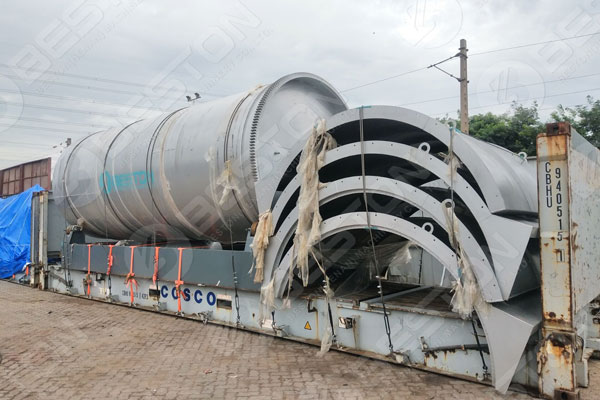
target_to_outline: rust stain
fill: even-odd
[[[579,249],[580,247],[581,246],[577,245],[577,232],[576,229],[572,236],[572,247],[573,251],[575,251]],[[576,223],[573,223],[575,229],[575,227]]]
[[[557,318],[556,313],[552,312],[546,312],[548,313],[544,313],[544,321],[547,322],[558,325],[569,325],[569,321],[565,318],[563,314],[561,314],[559,318],[558,316]]]

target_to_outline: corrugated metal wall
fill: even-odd
[[[46,158],[11,167],[0,171],[0,176],[2,184],[0,187],[0,196],[6,196],[19,193],[37,184],[47,190],[51,190],[51,158]]]

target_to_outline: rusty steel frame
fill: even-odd
[[[542,339],[538,355],[539,390],[542,395],[551,398],[578,398],[578,387],[587,384],[587,353],[585,346],[588,336],[593,339],[595,333],[582,330],[592,300],[600,294],[597,282],[600,278],[597,257],[600,235],[598,201],[598,180],[600,152],[566,123],[547,124],[547,132],[539,135],[537,141],[537,157],[542,302]]]

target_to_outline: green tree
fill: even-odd
[[[595,146],[600,148],[600,100],[594,100],[592,96],[587,96],[587,104],[575,106],[574,108],[566,107],[559,105],[556,111],[551,114],[552,119],[555,121],[567,121],[574,127],[577,132],[583,136]]]
[[[538,105],[535,101],[531,107],[527,107],[513,102],[509,113],[497,115],[490,112],[483,114],[478,114],[470,116],[470,134],[475,137],[498,145],[508,149],[514,152],[519,152],[523,151],[530,155],[534,155],[536,138],[539,133],[545,131],[544,123],[539,122]],[[458,121],[448,117],[439,120],[445,124],[453,120],[458,128],[460,125]]]
[[[546,131],[544,122],[540,121],[537,101],[529,108],[513,101],[510,112],[497,115],[489,112],[484,114],[478,114],[470,116],[470,134],[475,137],[498,145],[517,153],[523,151],[530,155],[536,155],[536,138],[539,133]],[[576,130],[595,146],[600,148],[600,100],[594,100],[591,96],[587,96],[587,104],[568,108],[561,105],[551,114],[551,118],[554,122],[563,121],[569,122]],[[446,124],[452,121],[458,128],[460,124],[457,119],[446,116],[439,121]]]

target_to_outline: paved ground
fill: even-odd
[[[513,393],[501,398],[488,387],[332,351],[318,359],[315,347],[222,327],[195,322],[36,290],[0,281],[0,399],[58,399],[73,398],[96,399],[136,399],[151,398],[182,399],[210,398],[361,399],[367,398],[384,399],[408,398],[415,399],[532,399],[526,395]],[[600,363],[592,363],[592,387],[600,391]],[[589,399],[598,398],[589,389],[583,392],[583,397]]]

